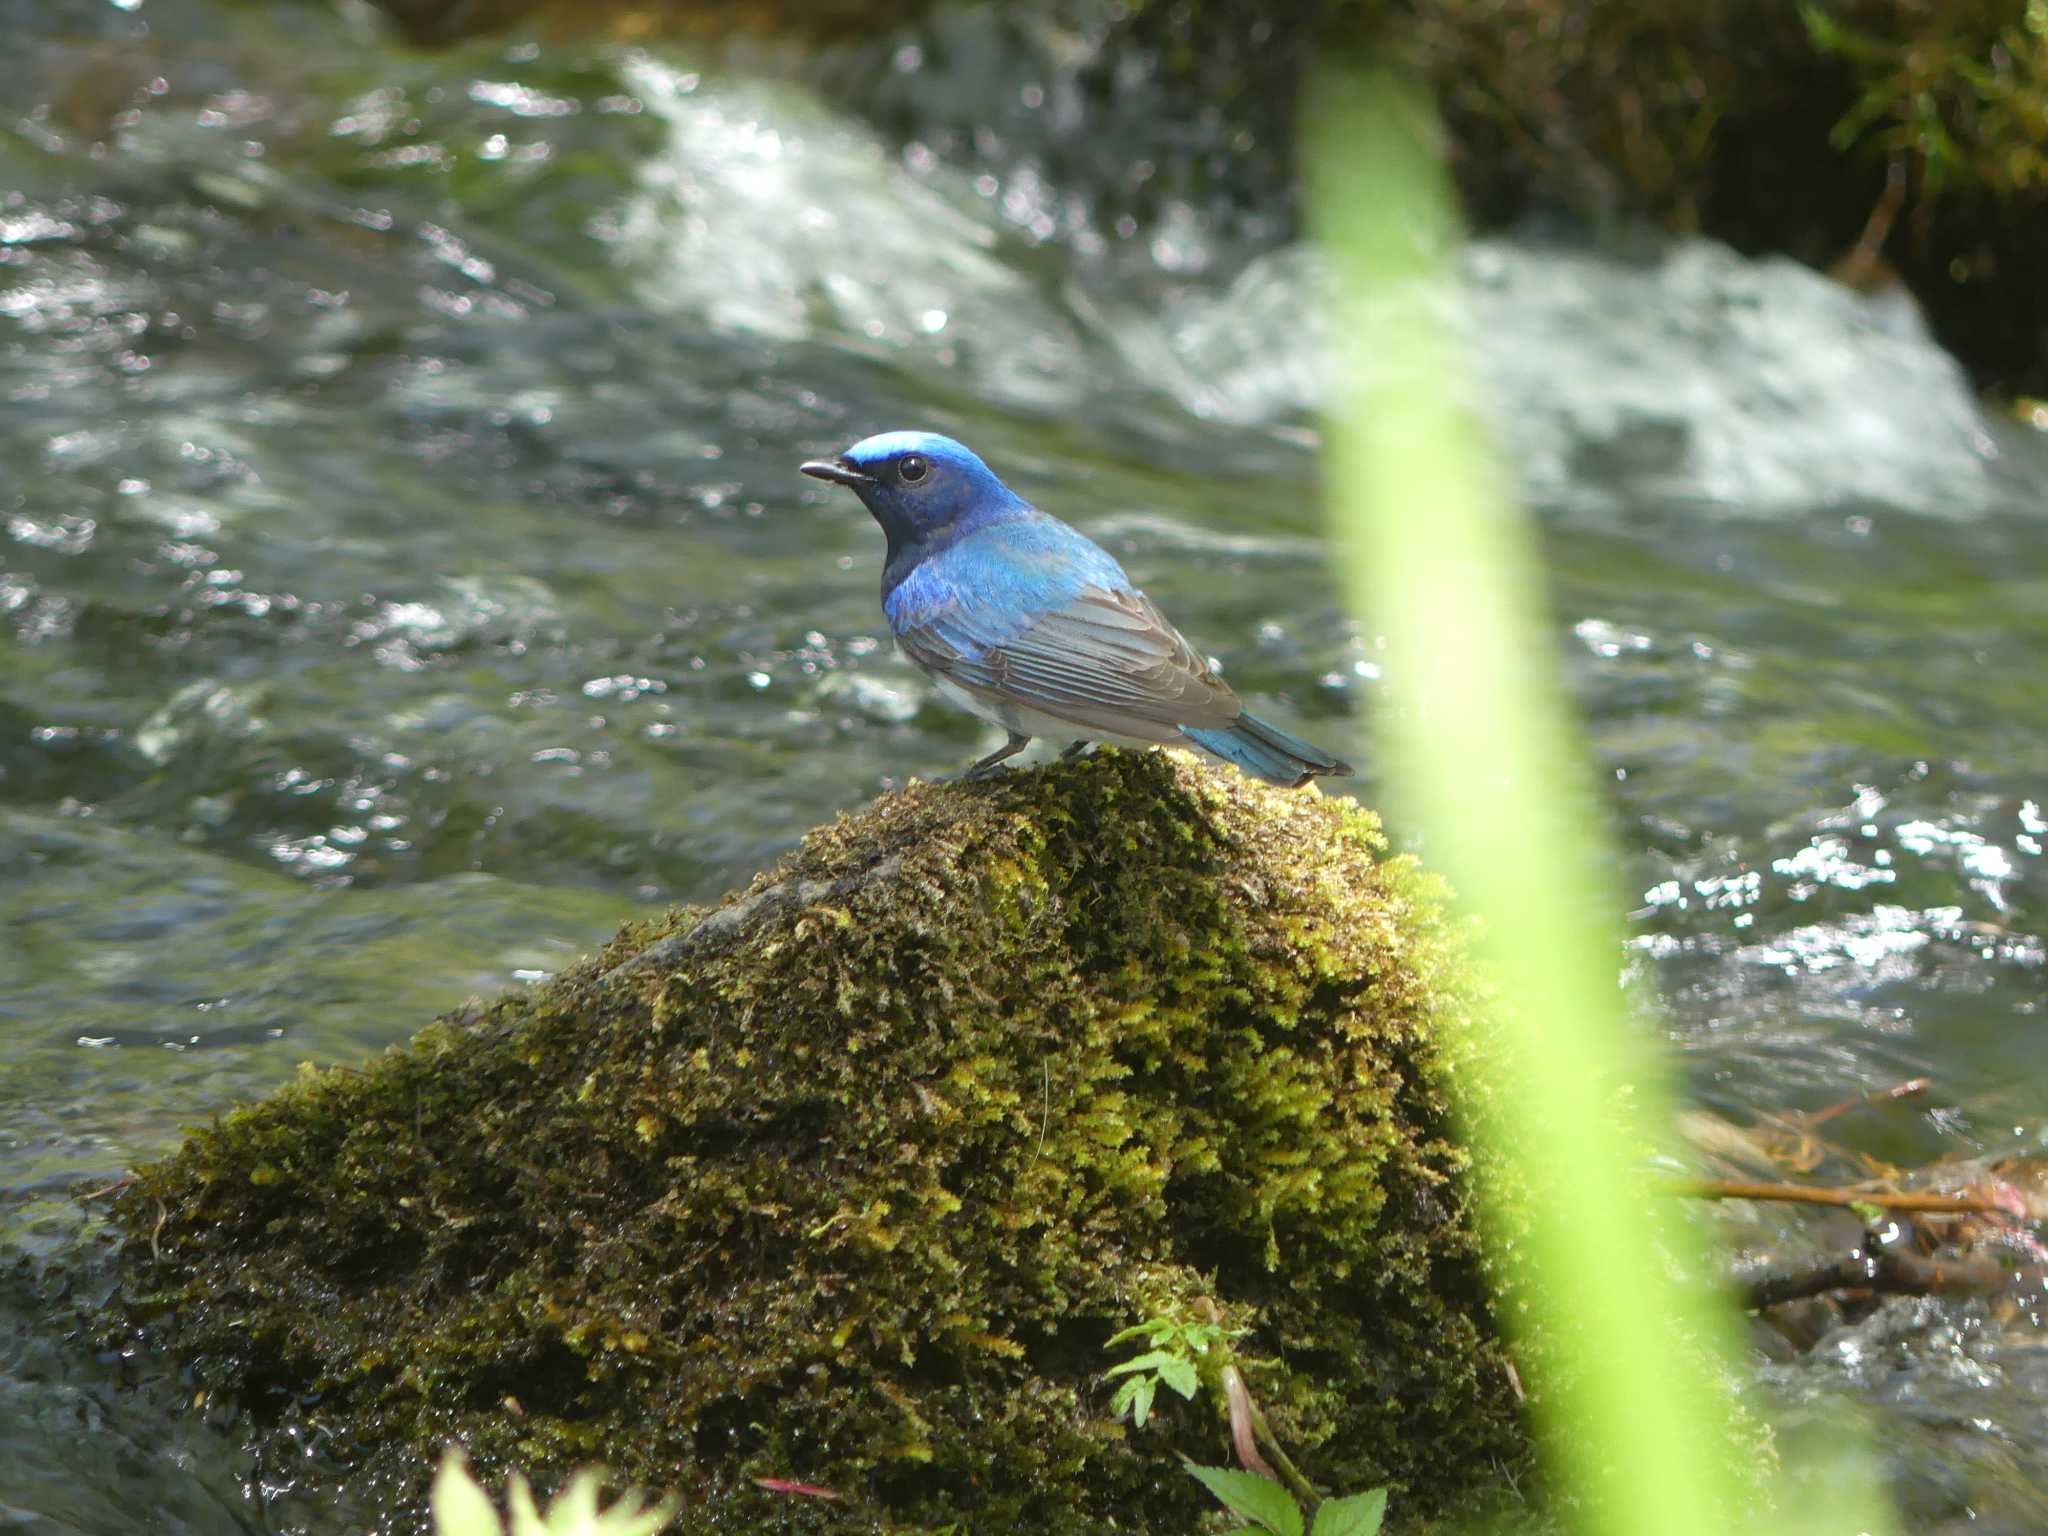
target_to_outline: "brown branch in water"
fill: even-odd
[[[1864,1106],[1892,1102],[1922,1094],[1932,1087],[1933,1079],[1929,1077],[1918,1077],[1895,1084],[1888,1088],[1856,1095],[1829,1106],[1797,1117],[1800,1124],[1809,1127],[1820,1124],[1849,1110]]]
[[[2029,1273],[2039,1275],[2039,1266],[2009,1270],[1990,1258],[1938,1259],[1886,1247],[1875,1252],[1861,1251],[1834,1257],[1800,1269],[1767,1271],[1740,1279],[1743,1306],[1753,1310],[1840,1290],[1854,1290],[1893,1295],[1975,1297],[2001,1294]]]
[[[1855,1190],[1781,1183],[1710,1179],[1663,1180],[1661,1188],[1667,1193],[1682,1197],[1708,1199],[1739,1199],[1794,1202],[1843,1207],[1866,1205],[1895,1211],[1956,1214],[2016,1215],[2012,1207],[1991,1197]]]

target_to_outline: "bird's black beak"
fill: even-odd
[[[800,472],[808,476],[857,488],[874,483],[874,477],[863,472],[842,456],[836,459],[807,461],[800,465]]]

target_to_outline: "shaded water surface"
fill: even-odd
[[[1041,159],[1037,147],[1103,109],[1076,94],[1058,45],[1031,51],[988,12],[815,62],[522,42],[411,56],[353,11],[122,2],[0,7],[0,741],[0,1236],[38,1256],[60,1252],[78,1223],[66,1192],[167,1148],[184,1127],[289,1078],[299,1060],[360,1061],[464,997],[547,974],[635,911],[718,896],[828,816],[913,773],[949,772],[990,744],[891,653],[875,601],[880,537],[852,500],[797,477],[795,462],[889,425],[947,429],[1112,549],[1265,714],[1369,762],[1385,662],[1371,626],[1346,622],[1322,565],[1312,409],[1332,339],[1317,331],[1315,265],[1262,221]],[[1964,1149],[2039,1151],[2048,1123],[2041,1050],[2048,825],[2048,549],[2040,523],[2048,460],[2024,432],[1989,420],[1911,314],[1791,267],[1692,245],[1613,257],[1512,238],[1470,252],[1468,324],[1500,436],[1547,534],[1562,658],[1587,716],[1623,843],[1633,971],[1660,999],[1696,1100],[1743,1120],[1930,1073],[1932,1098],[1860,1122],[1861,1145],[1904,1162]],[[1796,1420],[1876,1404],[1893,1470],[1922,1528],[2039,1529],[2048,1474],[2048,1371],[2033,1317],[1903,1302],[1818,1354],[1764,1369],[1769,1398]],[[0,1301],[0,1508],[26,1531],[98,1533],[342,1525],[256,1484],[201,1419],[151,1395],[119,1393],[18,1298]],[[1003,135],[963,141],[956,123],[974,100],[999,102]],[[887,137],[836,107],[852,79],[896,127]]]

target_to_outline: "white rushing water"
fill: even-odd
[[[1372,337],[1328,334],[1327,274],[1314,251],[1298,244],[1255,257],[1229,281],[1180,277],[1135,297],[1091,282],[1087,264],[1021,260],[1041,200],[1016,201],[990,177],[891,152],[875,128],[832,113],[792,86],[707,81],[640,54],[621,73],[670,130],[610,233],[650,308],[709,328],[789,342],[830,334],[916,367],[961,376],[978,399],[1023,410],[1078,412],[1107,397],[1159,393],[1196,419],[1243,428],[1306,423],[1322,407],[1335,348],[1372,352]],[[1627,255],[1510,235],[1475,240],[1465,250],[1453,308],[1490,392],[1480,404],[1525,495],[1538,505],[1589,513],[1674,501],[1713,515],[1769,515],[1863,504],[1934,516],[1969,516],[2012,504],[2017,493],[1999,466],[2012,437],[1988,422],[1961,367],[1932,339],[1912,302],[1899,290],[1862,294],[1788,258],[1747,258],[1709,239],[1666,240]]]

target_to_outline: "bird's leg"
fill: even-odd
[[[1088,739],[1080,739],[1072,742],[1059,754],[1059,760],[1064,761],[1074,759],[1081,755],[1093,745],[1092,741]]]
[[[971,765],[962,775],[963,781],[973,781],[990,775],[1003,761],[1024,749],[1032,739],[1028,736],[1011,730],[1004,745]]]

